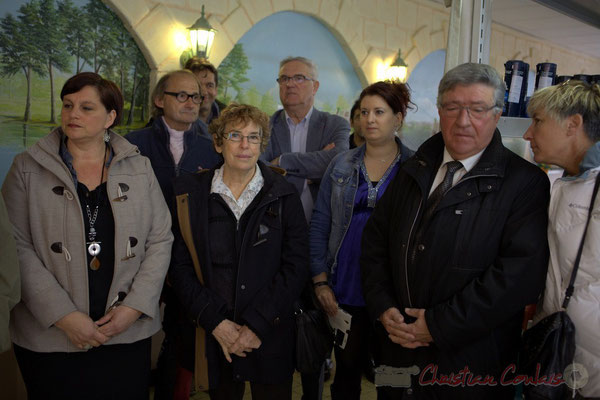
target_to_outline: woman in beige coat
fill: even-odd
[[[172,240],[170,215],[148,159],[140,155],[136,147],[109,130],[119,122],[122,112],[123,98],[115,84],[93,73],[81,73],[67,80],[61,92],[62,106],[61,125],[29,149],[16,157],[3,185],[2,192],[14,230],[18,249],[22,283],[22,300],[13,310],[10,329],[17,359],[27,387],[29,399],[43,398],[78,399],[147,399],[150,362],[150,336],[160,329],[158,300],[169,262]]]

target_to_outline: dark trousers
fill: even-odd
[[[172,335],[166,335],[162,343],[157,363],[156,374],[154,400],[168,400],[172,399],[175,388],[177,361],[175,346],[175,341]]]
[[[369,344],[373,329],[365,307],[356,307],[343,305],[342,308],[352,315],[351,327],[344,350],[338,346],[334,346],[336,365],[336,370],[334,380],[331,386],[331,395],[333,400],[360,400],[362,375],[366,365],[370,363]]]
[[[27,390],[28,400],[79,400],[83,399],[98,400],[148,400],[149,395],[151,339],[147,338],[131,344],[104,345],[97,348],[93,348],[86,352],[78,352],[68,353],[64,352],[44,353],[36,352],[14,345],[14,350]]]
[[[322,364],[320,372],[312,374],[304,373],[301,374],[301,381],[303,393],[302,400],[322,400],[322,395],[324,383],[324,373],[325,363]]]
[[[216,388],[209,390],[209,396],[211,400],[242,400],[245,390],[245,382],[233,381],[233,370],[231,364],[221,357],[219,376],[219,382]],[[292,376],[289,381],[279,384],[262,384],[250,382],[251,393],[253,400],[292,400]]]

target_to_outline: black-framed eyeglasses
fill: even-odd
[[[262,139],[262,135],[258,133],[253,133],[249,135],[243,135],[239,132],[233,131],[223,136],[228,140],[234,142],[240,142],[245,138],[247,139],[248,143],[255,144],[260,144]]]
[[[440,108],[444,116],[453,117],[458,117],[460,113],[463,109],[466,109],[468,116],[472,119],[480,119],[484,118],[489,111],[493,109],[498,107],[497,105],[487,106],[479,105],[463,106],[453,103],[448,104],[442,104]]]
[[[169,95],[175,97],[177,101],[181,103],[185,103],[188,99],[188,98],[192,98],[192,101],[196,104],[200,104],[203,100],[204,98],[205,97],[197,93],[193,94],[189,94],[185,92],[166,92],[165,90],[164,94]]]
[[[313,81],[315,80],[311,78],[301,74],[297,74],[291,77],[290,76],[284,75],[279,76],[276,80],[280,85],[286,84],[287,82],[291,80],[295,83],[297,84],[301,84],[306,81]]]

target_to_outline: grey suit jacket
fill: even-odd
[[[286,170],[288,180],[295,186],[299,193],[302,193],[305,178],[311,181],[309,185],[313,199],[316,202],[320,181],[330,162],[336,154],[349,149],[348,139],[350,130],[349,122],[340,116],[313,109],[309,124],[306,148],[306,152],[291,152],[291,141],[289,129],[285,116],[284,110],[277,110],[270,119],[271,137],[267,147],[261,156],[262,161],[268,162],[284,154],[279,165]],[[328,143],[335,143],[335,147],[330,150],[322,150]]]

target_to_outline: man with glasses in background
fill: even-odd
[[[204,168],[214,168],[221,160],[221,156],[217,154],[209,137],[201,133],[201,126],[195,123],[198,118],[200,106],[203,100],[201,85],[196,75],[188,70],[178,70],[167,73],[160,78],[151,96],[153,121],[151,126],[128,133],[125,137],[140,150],[141,154],[149,158],[167,203],[172,211],[174,198],[172,180],[182,174],[192,174]],[[164,339],[159,358],[155,386],[155,399],[174,399],[175,384],[187,391],[188,398],[192,375],[183,368],[176,368],[176,343],[185,340],[193,340],[194,329],[183,329],[188,326],[183,323],[184,316],[177,298],[166,284],[161,298],[166,304],[163,322]]]
[[[319,87],[317,67],[311,60],[303,57],[290,57],[281,61],[278,78],[280,97],[283,109],[275,112],[271,118],[271,139],[261,159],[286,170],[288,179],[296,188],[300,194],[306,218],[309,222],[316,199],[321,179],[331,159],[338,153],[348,149],[349,123],[340,116],[320,111],[314,108],[314,98]]]
[[[544,285],[548,256],[546,235],[549,180],[543,172],[503,146],[500,133],[496,127],[502,111],[505,86],[497,72],[489,65],[466,63],[448,71],[439,84],[438,103],[441,131],[425,142],[411,159],[404,164],[378,204],[364,230],[362,238],[361,269],[364,296],[369,313],[376,324],[382,364],[400,371],[419,371],[410,377],[411,387],[398,388],[382,387],[382,398],[505,399],[514,398],[515,385],[509,383],[515,376],[524,306],[536,302]],[[445,378],[457,384],[441,385]]]

